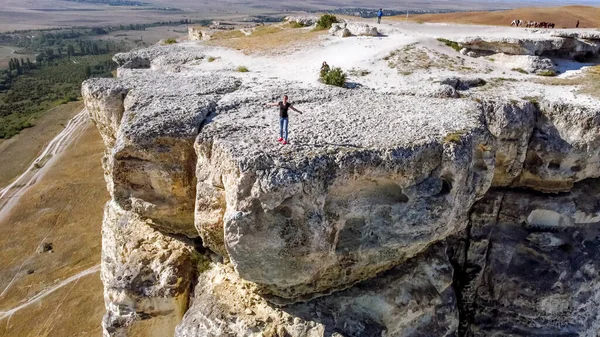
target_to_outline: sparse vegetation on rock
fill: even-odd
[[[351,75],[354,76],[360,76],[360,77],[369,75],[372,72],[368,71],[370,70],[357,68],[353,68],[347,72]]]
[[[323,73],[320,79],[325,84],[341,87],[344,87],[346,83],[347,77],[347,76],[341,68],[337,67],[333,67],[332,69],[327,72]]]
[[[249,72],[249,69],[245,66],[240,66],[236,68],[236,71],[239,72],[244,73]]]
[[[557,75],[556,71],[552,70],[543,70],[538,72],[537,75],[547,77],[553,77]]]
[[[337,16],[329,14],[323,14],[319,19],[316,24],[316,25],[315,29],[320,30],[326,30],[331,28],[333,24],[338,22]]]
[[[442,38],[438,38],[437,40],[443,43],[447,46],[452,48],[453,49],[458,52],[460,52],[462,48],[457,42]]]
[[[305,25],[300,22],[294,21],[290,22],[288,23],[290,24],[288,24],[290,28],[302,28],[306,27]]]

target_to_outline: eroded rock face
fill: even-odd
[[[600,194],[600,182],[596,180],[587,180],[576,185],[571,192],[561,195],[551,196],[521,192],[492,191],[474,206],[467,237],[457,249],[457,277],[461,283],[459,301],[462,305],[463,319],[462,333],[471,336],[597,336],[600,328],[596,313],[600,298],[600,279],[598,275],[600,249],[598,243],[600,215],[598,205]]]
[[[412,261],[392,269],[372,279],[361,283],[350,289],[306,303],[295,304],[281,308],[273,307],[255,293],[255,286],[241,279],[230,267],[215,266],[201,275],[196,288],[194,303],[177,329],[176,337],[261,336],[281,336],[304,337],[339,336],[355,337],[370,336],[419,336],[408,331],[427,331],[428,335],[443,336],[454,336],[458,329],[458,312],[452,286],[452,269],[445,252],[445,247],[441,245],[428,250]]]
[[[540,112],[536,122],[536,126],[529,143],[523,173],[516,184],[522,186],[545,192],[561,192],[570,190],[575,182],[590,178],[600,177],[600,160],[598,151],[600,143],[600,108],[581,106],[559,102],[551,102],[541,101],[540,106]]]
[[[193,27],[193,26],[188,28],[188,37],[190,41],[199,41],[203,40],[203,37],[204,35],[201,27]]]
[[[493,181],[493,186],[510,186],[516,178],[521,176],[526,158],[530,140],[534,127],[537,116],[537,112],[535,106],[529,102],[484,101],[482,104],[483,112],[487,128],[496,141],[495,156],[495,169]],[[484,147],[483,153],[489,152]]]
[[[113,337],[138,336],[151,336],[162,337],[172,335],[175,328],[187,310],[189,294],[194,271],[192,266],[191,249],[182,242],[164,235],[149,226],[134,213],[123,210],[115,202],[109,202],[106,207],[102,232],[103,243],[102,254],[101,276],[105,289],[104,295],[107,312],[103,320],[104,335]]]
[[[596,56],[600,51],[600,42],[596,40],[588,40],[566,37],[541,37],[533,36],[529,38],[517,37],[486,37],[474,36],[462,38],[458,40],[459,44],[464,47],[469,49],[495,53],[504,53],[514,55],[529,55],[533,56],[538,55],[554,55],[572,57],[572,58],[589,53]]]
[[[486,131],[478,127],[480,113],[477,105],[461,100],[403,97],[379,97],[373,92],[370,97],[387,105],[389,123],[381,124],[378,115],[356,115],[345,109],[369,109],[362,92],[348,92],[325,98],[329,91],[295,91],[290,88],[290,96],[302,102],[303,109],[328,113],[328,118],[305,125],[300,122],[294,127],[303,135],[293,139],[299,143],[292,149],[268,146],[274,135],[264,131],[268,126],[261,123],[272,113],[253,103],[240,104],[247,100],[248,90],[241,96],[229,95],[227,103],[239,107],[234,111],[218,112],[202,130],[196,142],[198,160],[197,175],[196,225],[204,241],[212,250],[227,254],[240,276],[263,286],[265,292],[288,299],[309,298],[371,277],[424,250],[431,243],[459,230],[466,223],[467,211],[477,196],[487,189],[492,179],[494,158],[485,158],[477,146],[488,143]],[[410,120],[421,124],[430,138],[420,138],[415,129],[405,129]],[[445,116],[426,114],[416,118],[417,111],[442,109],[449,104]],[[312,146],[309,141],[327,134],[329,146]],[[255,127],[242,134],[235,132],[241,120]],[[338,120],[341,126],[332,133],[330,120]],[[265,88],[253,87],[257,94]],[[450,141],[443,136],[453,132]],[[433,124],[431,118],[437,118],[439,123]],[[386,134],[390,137],[369,137]]]
[[[198,68],[206,52],[204,47],[190,43],[142,50],[115,57],[121,66],[118,79],[94,79],[85,82],[82,90],[88,110],[107,144],[104,166],[111,197],[104,219],[102,273],[107,309],[103,324],[106,336],[292,336],[296,337],[405,336],[596,336],[598,331],[597,230],[600,209],[598,104],[568,103],[549,96],[538,99],[474,97],[468,90],[483,83],[478,78],[446,77],[412,91],[384,92],[363,88],[349,90],[321,85],[306,87],[287,79],[270,78],[221,70],[218,74]],[[264,103],[277,100],[284,91],[304,114],[290,112],[290,146],[277,143],[278,108],[266,108]]]
[[[122,74],[119,80],[95,79],[84,82],[82,91],[91,114],[107,144],[105,166],[109,190],[113,199],[124,209],[133,211],[142,216],[153,220],[153,225],[168,233],[181,234],[191,237],[198,235],[194,227],[193,213],[195,194],[195,167],[196,157],[193,144],[201,124],[209,113],[215,110],[220,93],[235,90],[239,84],[234,78],[224,77],[216,81],[210,76],[201,75],[189,77],[183,75],[185,85],[180,84],[181,76],[170,75],[158,76],[153,73],[138,73],[134,71]],[[186,98],[196,96],[192,101]]]

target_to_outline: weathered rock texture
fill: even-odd
[[[344,22],[342,23],[337,23],[333,24],[329,32],[332,35],[343,37],[354,36],[370,36],[374,37],[379,35],[377,28],[364,23],[352,22]]]
[[[438,90],[390,94],[362,88],[350,90],[321,85],[307,89],[291,81],[223,71],[216,74],[194,68],[204,57],[203,47],[185,44],[117,55],[120,79],[95,79],[84,82],[83,93],[89,111],[107,145],[105,164],[107,183],[112,196],[104,221],[103,275],[108,313],[104,321],[105,336],[134,336],[136,332],[184,337],[231,336],[595,336],[597,331],[598,266],[596,226],[600,219],[598,200],[600,109],[597,104],[577,105],[544,99],[533,103],[519,99],[485,99],[457,98],[456,91],[483,84],[479,79],[445,78],[437,86]],[[292,114],[292,145],[282,146],[276,142],[277,110],[263,104],[286,92],[305,114]]]
[[[256,295],[253,285],[244,281],[230,268],[223,266],[215,266],[200,276],[191,308],[177,329],[176,337],[217,336],[315,336],[388,336],[405,335],[409,331],[420,331],[437,336],[452,336],[458,331],[459,321],[455,296],[452,286],[452,271],[444,246],[437,246],[423,253],[419,258],[394,268],[372,279],[362,282],[350,289],[306,303],[295,304],[281,308],[273,307],[262,298]]]
[[[214,30],[209,30],[211,29],[206,27],[190,26],[188,29],[188,39],[192,41],[207,41],[211,40],[213,33],[214,35]]]
[[[122,210],[115,202],[110,202],[106,207],[102,232],[103,243],[101,277],[105,288],[105,300],[107,311],[102,323],[105,336],[154,336],[158,337],[170,335],[186,311],[194,273],[191,249],[183,243],[154,230],[134,213]]]
[[[598,276],[600,252],[598,244],[600,181],[593,179],[578,184],[568,193],[552,196],[531,193],[497,190],[491,191],[474,207],[466,237],[456,248],[456,256],[459,302],[463,309],[461,333],[472,336],[598,336],[600,328],[596,309],[600,300],[600,280]]]
[[[478,36],[461,38],[457,41],[461,46],[469,49],[497,53],[503,53],[515,55],[537,55],[569,57],[574,58],[587,55],[591,56],[596,55],[600,52],[600,41],[595,34],[583,33],[561,34],[556,34],[552,37],[545,37],[533,36],[529,38],[517,37],[482,37]]]
[[[291,23],[296,23],[300,24],[304,26],[311,26],[315,25],[319,18],[315,16],[289,16],[283,19],[285,20],[283,21]]]

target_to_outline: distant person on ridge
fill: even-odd
[[[378,24],[382,23],[381,22],[382,16],[383,16],[383,12],[382,8],[380,8],[377,14],[378,20]]]
[[[267,106],[278,106],[280,111],[280,138],[277,140],[284,145],[288,144],[288,127],[289,123],[288,116],[288,109],[290,109],[301,114],[302,112],[293,107],[293,106],[288,100],[288,96],[284,95],[281,102],[273,103],[268,103]]]
[[[577,19],[576,28],[579,28],[580,21],[578,20]]]

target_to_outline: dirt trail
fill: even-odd
[[[41,300],[55,291],[73,282],[78,280],[83,277],[97,272],[100,270],[100,265],[95,265],[97,266],[92,267],[72,276],[45,290],[40,292],[33,296],[23,303],[18,306],[5,311],[0,311],[0,320],[9,317],[18,311],[24,308]]]
[[[48,144],[40,154],[26,170],[16,179],[11,184],[0,190],[0,220],[4,219],[18,202],[22,195],[46,173],[56,155],[64,151],[83,131],[83,127],[88,120],[86,111],[84,109],[73,118],[72,118],[63,130],[51,141]]]

